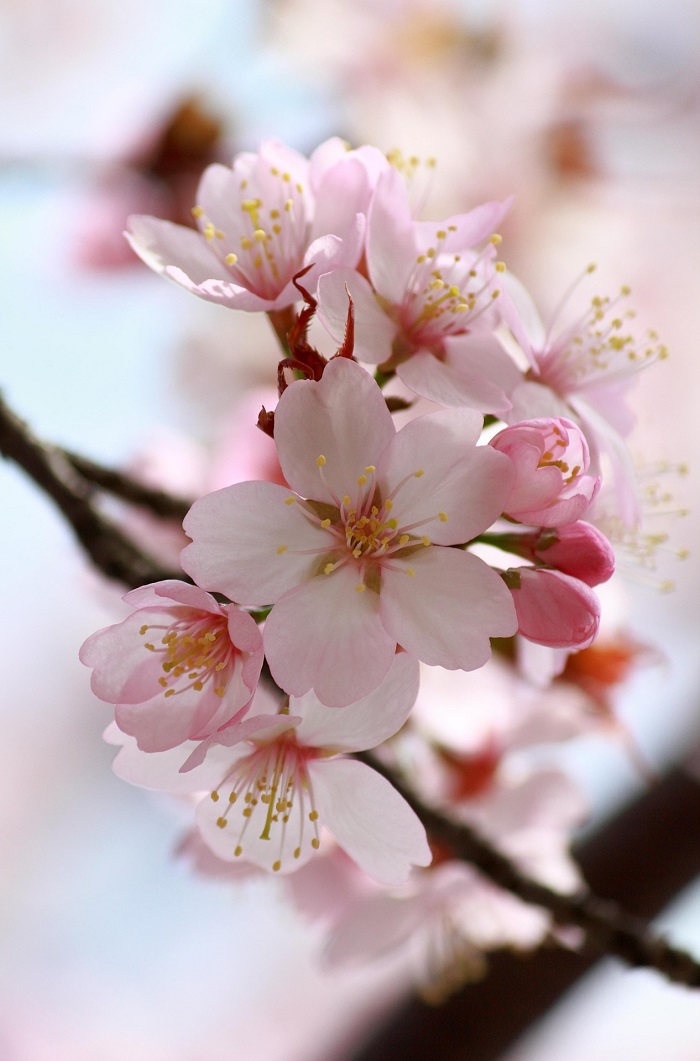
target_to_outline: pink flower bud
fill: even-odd
[[[518,620],[518,632],[530,641],[554,648],[583,648],[591,644],[597,634],[600,618],[600,604],[597,597],[585,583],[559,571],[522,567],[506,572],[506,581],[511,590]]]
[[[516,478],[504,512],[512,519],[533,525],[551,527],[570,523],[581,518],[587,510],[598,492],[600,477],[585,475],[589,465],[589,449],[583,433],[573,422],[564,418],[543,418],[525,421],[506,428],[491,440],[490,445],[510,458],[516,470]]]
[[[584,521],[575,522],[540,535],[534,545],[532,558],[586,583],[589,586],[595,586],[608,580],[614,572],[615,560],[613,549],[605,535],[592,525]]]

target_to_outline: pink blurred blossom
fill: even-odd
[[[129,219],[128,237],[134,250],[150,267],[204,299],[247,311],[274,311],[284,309],[300,299],[291,279],[306,266],[312,266],[304,281],[311,291],[321,273],[342,265],[354,267],[362,254],[366,213],[381,157],[372,147],[353,152],[341,151],[337,141],[321,145],[309,160],[276,140],[264,141],[258,153],[240,153],[229,168],[216,163],[205,170],[197,191],[197,204],[193,210],[199,231],[147,216],[135,215]]]

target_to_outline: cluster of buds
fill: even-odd
[[[381,746],[380,759],[401,764],[424,795],[475,826],[529,871],[561,889],[575,887],[579,878],[566,852],[566,835],[584,813],[572,783],[555,770],[512,776],[510,751],[574,736],[604,723],[584,687],[562,678],[547,696],[530,686],[513,663],[520,638],[567,655],[587,652],[598,632],[601,606],[593,588],[613,575],[614,550],[594,522],[598,495],[618,497],[621,517],[630,527],[636,518],[624,436],[632,422],[614,404],[627,377],[666,352],[654,343],[639,350],[605,298],[552,339],[527,294],[498,257],[500,223],[510,202],[491,202],[436,223],[414,219],[402,175],[378,150],[330,140],[307,159],[275,141],[204,172],[193,213],[197,229],[147,217],[130,218],[128,240],[147,265],[200,297],[237,310],[267,313],[281,344],[277,407],[261,415],[260,426],[274,438],[279,469],[199,497],[184,522],[183,570],[192,582],[161,582],[126,595],[133,614],[87,640],[80,658],[93,669],[93,691],[117,709],[109,739],[120,746],[115,769],[130,782],[191,795],[197,802],[195,830],[186,845],[197,864],[221,874],[278,873],[296,896],[314,889],[312,874],[345,881],[316,912],[334,924],[330,953],[335,959],[392,946],[420,922],[439,926],[427,945],[438,984],[472,974],[484,948],[537,945],[549,921],[432,846],[415,811],[381,774],[353,756]],[[329,359],[309,344],[306,330],[314,313],[339,351]],[[396,378],[403,393],[387,397],[383,388]]]

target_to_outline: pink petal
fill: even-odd
[[[134,612],[120,623],[100,630],[87,639],[81,648],[79,656],[82,663],[93,669],[91,688],[96,696],[108,703],[127,702],[137,702],[150,698],[160,689],[158,679],[162,674],[161,659],[152,652],[144,649],[144,639],[139,632],[144,623],[169,626],[174,618],[172,610]]]
[[[473,670],[483,665],[491,656],[490,637],[506,637],[516,633],[517,623],[509,592],[500,577],[479,558],[470,553],[436,546],[419,549],[406,559],[392,561],[392,570],[382,571],[380,613],[384,626],[400,645],[426,663],[452,669]]]
[[[339,844],[364,871],[381,883],[395,885],[403,883],[408,878],[412,865],[429,865],[432,857],[423,825],[408,804],[384,778],[365,764],[348,759],[309,762],[308,770],[313,787],[314,803],[321,821],[333,835]]]
[[[422,892],[408,897],[383,892],[373,895],[369,895],[356,902],[346,915],[340,918],[333,928],[324,952],[324,959],[332,966],[353,962],[365,962],[395,949],[408,941],[416,930],[425,925],[426,917],[432,912],[430,900]]]
[[[122,745],[113,763],[114,772],[124,780],[142,787],[177,794],[186,794],[210,790],[217,784],[232,756],[231,750],[227,748],[213,749],[205,762],[197,769],[185,774],[180,772],[183,759],[199,746],[193,742],[165,751],[154,753],[147,753],[139,750],[134,739],[123,735],[113,726],[106,731],[105,738],[109,743],[118,743]]]
[[[172,604],[207,612],[218,616],[222,614],[222,608],[210,594],[196,586],[177,580],[166,580],[150,585],[139,587],[127,593],[122,599],[135,608],[161,608]]]
[[[397,171],[393,167],[379,178],[368,219],[366,255],[370,279],[378,294],[389,302],[398,305],[402,302],[416,258],[418,254],[405,184]]]
[[[419,252],[423,253],[435,244],[437,230],[445,231],[446,235],[440,242],[440,253],[459,253],[469,248],[473,248],[489,239],[497,230],[513,202],[513,197],[502,202],[493,201],[482,204],[468,212],[456,215],[439,222],[415,222],[416,242]]]
[[[356,482],[367,466],[376,464],[382,451],[395,433],[393,422],[379,387],[364,369],[344,357],[329,362],[320,382],[300,381],[291,384],[281,397],[275,415],[275,436],[282,470],[288,483],[304,497],[331,502],[357,490]],[[322,455],[327,459],[321,473],[316,459]]]
[[[164,698],[162,689],[151,699],[136,703],[117,703],[115,710],[115,719],[120,729],[136,739],[139,749],[145,752],[158,752],[173,748],[188,740],[199,739],[201,735],[197,732],[201,727],[194,723],[195,714],[199,714],[204,726],[206,719],[221,709],[222,702],[209,686],[200,692],[188,690],[167,699]],[[238,703],[235,696],[236,689],[234,685],[232,700],[227,700],[223,708],[229,719],[251,698],[249,690],[245,690],[246,696],[242,703]]]
[[[410,476],[397,493],[392,514],[398,520],[399,528],[421,522],[421,527],[414,532],[419,536],[426,534],[430,540],[443,545],[461,544],[481,533],[501,515],[514,477],[514,471],[508,458],[486,446],[476,446],[483,422],[482,417],[472,409],[444,410],[416,418],[401,429],[387,447],[378,465],[377,478],[385,499],[406,476]]]
[[[398,328],[382,309],[368,281],[356,271],[347,269],[337,269],[319,278],[318,297],[319,302],[318,317],[338,344],[342,342],[345,332],[348,310],[348,289],[354,302],[355,320],[355,338],[354,355],[358,360],[373,364],[379,364],[389,359],[392,352],[392,343]]]
[[[290,710],[304,718],[297,731],[297,739],[307,746],[323,748],[327,751],[348,752],[373,748],[394,735],[405,722],[417,697],[419,684],[419,664],[415,658],[404,652],[399,652],[395,656],[388,673],[375,690],[345,708],[330,708],[323,706],[312,691],[299,698],[291,697]]]
[[[600,603],[594,592],[582,581],[553,570],[522,567],[517,569],[520,577],[520,587],[511,589],[518,619],[518,630],[525,637],[548,647],[585,648],[596,638],[600,620]]]
[[[207,495],[195,502],[183,524],[185,531],[194,541],[182,552],[181,561],[184,570],[200,584],[247,605],[264,606],[274,602],[292,587],[309,578],[318,565],[320,556],[337,544],[337,538],[313,524],[301,513],[298,501],[287,505],[291,492],[278,484],[246,481]],[[318,555],[304,555],[304,551],[318,549]]]
[[[510,409],[511,403],[506,393],[497,382],[491,379],[489,373],[492,348],[484,358],[483,341],[474,341],[464,344],[459,357],[455,356],[443,362],[427,352],[417,353],[398,366],[397,373],[403,382],[416,393],[445,406],[476,409],[482,413],[501,413]],[[498,353],[497,358],[507,358],[506,354]]]
[[[333,707],[345,707],[366,695],[378,686],[394,661],[395,641],[385,630],[379,617],[378,596],[370,590],[357,592],[360,577],[354,564],[349,564],[328,575],[320,575],[286,594],[274,607],[265,624],[264,637],[267,658],[274,679],[287,692],[299,697],[313,688],[321,703]]]
[[[227,268],[211,249],[203,236],[193,229],[144,215],[132,215],[128,220],[127,239],[138,256],[153,270],[172,279],[191,290],[208,279],[215,278],[222,280],[231,279]]]

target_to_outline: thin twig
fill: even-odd
[[[644,922],[628,914],[617,905],[587,892],[568,895],[557,892],[528,877],[468,825],[452,818],[420,798],[398,773],[368,752],[355,754],[389,780],[419,816],[431,837],[447,846],[457,857],[473,864],[494,883],[527,902],[547,909],[558,924],[578,926],[584,931],[588,946],[603,954],[615,955],[634,966],[653,968],[673,982],[694,987],[700,986],[700,964],[688,953],[670,945],[666,940],[653,933]],[[91,503],[95,484],[113,492],[128,482],[126,478],[38,440],[0,397],[0,454],[17,463],[54,502],[67,520],[93,563],[105,575],[132,587],[167,578],[183,578],[181,573],[162,570]],[[133,503],[151,505],[146,494]],[[78,474],[78,469],[91,472],[86,478]],[[173,510],[182,502],[172,498]],[[121,483],[109,477],[116,474]]]

